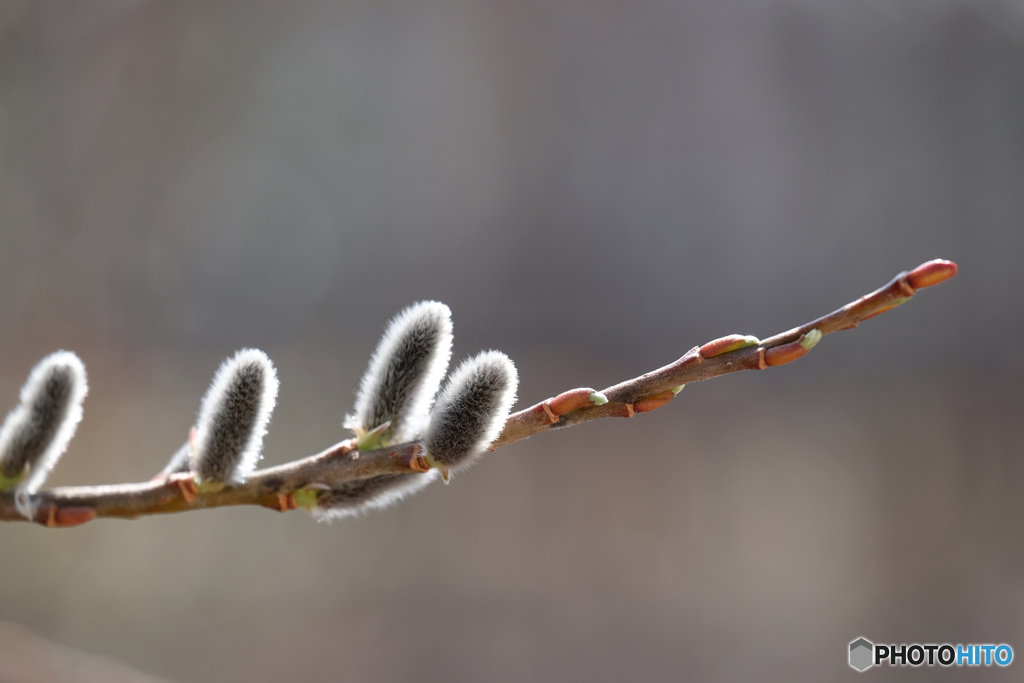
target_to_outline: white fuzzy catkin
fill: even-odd
[[[82,403],[88,391],[86,372],[83,362],[73,352],[59,351],[44,358],[34,367],[20,393],[20,403],[7,417],[0,430],[0,475],[9,480],[19,478],[28,468],[28,474],[20,486],[20,491],[25,494],[36,493],[70,442],[82,417]]]
[[[254,469],[261,455],[262,443],[277,398],[278,384],[275,368],[265,353],[256,349],[243,349],[222,363],[203,399],[190,454],[191,468],[198,482],[224,483],[242,483]]]
[[[426,301],[409,306],[390,321],[361,381],[353,413],[346,417],[345,423],[368,448],[420,438],[427,427],[431,403],[439,388],[450,359],[452,342],[451,314],[448,307],[440,302]],[[336,485],[319,496],[317,506],[310,511],[319,522],[359,515],[373,509],[382,509],[418,491],[436,479],[435,471],[422,474],[385,474]],[[383,426],[383,434],[372,434]]]
[[[425,440],[426,451],[436,464],[445,468],[456,469],[467,465],[499,436],[515,399],[518,377],[514,364],[505,354],[497,351],[487,351],[463,362],[452,374],[436,401]]]
[[[451,314],[449,308],[440,302],[426,301],[410,306],[397,315],[389,324],[373,355],[368,368],[361,381],[354,410],[345,420],[345,426],[353,430],[359,439],[390,421],[384,443],[398,443],[414,440],[422,436],[429,418],[430,406],[447,369],[451,354],[452,338]]]
[[[437,470],[431,470],[421,474],[383,474],[335,485],[331,490],[320,495],[316,507],[311,510],[311,515],[318,521],[331,521],[342,518],[358,516],[370,510],[385,508],[419,491],[437,478]]]

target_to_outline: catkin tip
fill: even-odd
[[[451,312],[445,304],[434,301],[423,301],[406,308],[390,321],[362,379],[353,412],[345,419],[345,426],[355,432],[359,448],[364,450],[420,438],[426,427],[432,400],[437,392],[449,364],[452,342]]]
[[[455,370],[439,396],[433,410],[425,441],[425,445],[431,461],[436,467],[455,470],[467,465],[499,436],[515,399],[518,377],[514,364],[505,354],[497,351],[487,351],[465,361]]]
[[[82,417],[82,404],[88,392],[87,376],[84,365],[77,355],[68,351],[58,351],[43,358],[32,370],[20,393],[20,403],[8,415],[0,429],[0,486],[7,488],[19,487],[23,499],[38,490],[67,447]]]
[[[191,468],[198,482],[219,484],[240,483],[253,471],[261,455],[262,443],[276,400],[279,384],[274,366],[264,352],[256,349],[243,349],[222,363],[204,396],[190,449]]]

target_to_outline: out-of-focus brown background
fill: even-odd
[[[312,453],[346,436],[340,423],[385,320],[411,301],[439,298],[454,310],[456,361],[483,348],[501,348],[519,364],[521,406],[578,385],[603,387],[673,360],[694,345],[731,332],[767,336],[830,311],[929,258],[958,261],[961,275],[894,312],[828,340],[794,366],[690,386],[668,408],[631,420],[608,420],[518,443],[391,510],[329,525],[249,507],[90,525],[60,532],[18,523],[0,526],[0,621],[0,639],[30,635],[176,681],[845,680],[849,641],[1009,643],[1024,657],[1024,456],[1021,338],[1024,334],[1024,6],[1014,0],[643,0],[628,2],[441,0],[150,2],[0,2],[0,399],[10,406],[34,361],[58,347],[76,350],[88,365],[91,387],[80,432],[50,482],[61,485],[147,480],[185,439],[207,383],[221,359],[244,345],[263,347],[276,362],[283,387],[265,448],[267,465]],[[937,679],[1012,680],[1024,662],[1006,668],[920,671]],[[908,671],[882,668],[868,674],[892,681]]]

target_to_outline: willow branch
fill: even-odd
[[[574,389],[510,415],[491,451],[537,434],[601,418],[633,416],[666,405],[684,385],[743,370],[758,370],[788,363],[806,354],[821,336],[857,327],[859,323],[908,301],[919,289],[940,283],[956,274],[956,265],[947,261],[930,261],[909,272],[903,272],[881,288],[821,318],[763,340],[733,335],[693,348],[671,364],[597,392],[591,389]],[[0,521],[34,521],[50,527],[74,526],[98,517],[127,518],[225,506],[256,505],[283,512],[297,508],[294,493],[305,488],[314,489],[379,475],[424,472],[427,468],[420,444],[412,443],[361,452],[352,450],[352,441],[343,441],[317,454],[279,466],[257,470],[242,484],[214,492],[198,492],[190,473],[171,474],[146,483],[83,487],[64,487],[43,491],[32,497],[34,514],[27,520],[16,509],[14,492],[0,493]]]

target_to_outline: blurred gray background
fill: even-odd
[[[930,258],[955,259],[960,276],[857,330],[833,336],[793,366],[690,386],[667,408],[630,420],[607,420],[521,442],[388,511],[329,525],[249,507],[90,525],[60,532],[18,523],[0,526],[0,621],[0,639],[33,632],[50,641],[176,681],[813,681],[853,679],[846,645],[860,635],[876,642],[1010,643],[1024,658],[1024,362],[1019,350],[1024,331],[1024,4],[1016,0],[651,0],[81,1],[0,2],[0,402],[11,406],[33,362],[58,347],[76,350],[89,366],[91,390],[78,436],[50,481],[58,486],[148,480],[185,439],[208,381],[221,359],[243,346],[260,346],[276,361],[282,386],[263,461],[272,465],[317,451],[347,436],[340,423],[386,319],[414,300],[440,299],[454,310],[456,361],[483,348],[501,348],[519,364],[521,406],[582,384],[601,388],[674,360],[692,346],[730,332],[768,336],[828,312]],[[871,670],[871,678],[1017,680],[1023,661],[1007,669]]]

